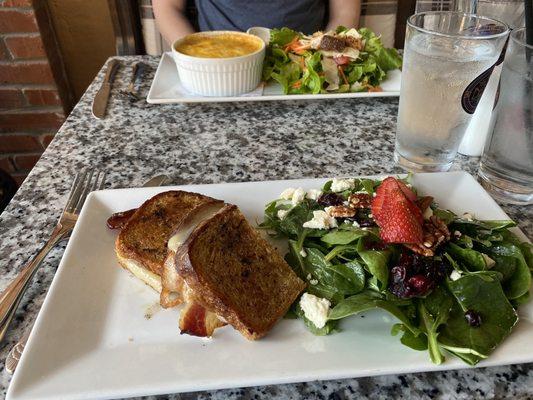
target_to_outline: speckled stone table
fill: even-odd
[[[103,76],[102,71],[96,78],[5,211],[0,217],[0,289],[6,287],[26,261],[46,239],[55,223],[65,202],[72,176],[81,168],[97,167],[108,171],[108,187],[138,186],[155,174],[165,173],[171,176],[173,184],[208,183],[388,173],[400,172],[392,160],[397,104],[397,98],[209,104],[201,105],[150,105],[142,101],[132,104],[116,95],[118,89],[125,86],[135,58],[119,58],[123,63],[109,105],[107,118],[101,122],[91,116],[91,102]],[[169,396],[174,399],[245,399],[268,398],[284,399],[407,398],[533,398],[533,364],[524,364],[494,368],[468,369],[449,372],[424,373],[203,392]],[[9,349],[31,326],[40,308],[65,247],[57,247],[39,271],[21,305],[11,329],[0,349],[0,362],[2,366]],[[529,237],[533,236],[533,207],[503,206],[504,210],[515,220]],[[157,58],[143,57],[151,67],[140,86],[141,94],[146,96],[158,62]],[[453,168],[476,172],[478,161],[460,158]],[[4,370],[0,375],[0,396],[4,396],[11,377]]]

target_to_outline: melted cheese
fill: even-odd
[[[195,228],[202,222],[210,218],[225,205],[222,203],[217,203],[208,207],[203,210],[198,212],[188,221],[182,226],[173,235],[169,240],[167,245],[168,249],[174,252],[177,252],[179,246],[185,242]]]
[[[258,38],[250,37],[244,35],[227,33],[228,34],[210,35],[192,35],[187,38],[176,46],[176,50],[181,53],[194,57],[209,58],[230,58],[242,56],[256,52],[261,48],[262,44]]]
[[[150,286],[155,290],[160,293],[162,289],[161,280],[159,276],[145,268],[135,261],[131,259],[129,259],[122,257],[117,254],[120,263],[124,268],[128,270],[136,277]]]

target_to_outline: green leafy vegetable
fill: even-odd
[[[378,308],[387,311],[400,321],[392,327],[391,334],[400,336],[401,343],[415,350],[427,350],[432,361],[437,364],[444,362],[446,353],[450,353],[472,365],[487,357],[511,332],[518,319],[516,308],[530,299],[533,264],[533,247],[512,233],[513,221],[483,221],[455,216],[453,212],[437,208],[435,204],[430,205],[434,215],[446,224],[451,234],[450,239],[441,244],[432,260],[418,256],[415,261],[412,251],[399,244],[386,244],[381,241],[378,227],[361,228],[350,219],[337,218],[337,226],[331,229],[304,229],[303,224],[313,218],[313,211],[325,209],[315,199],[306,198],[295,206],[291,201],[279,199],[266,204],[264,221],[259,225],[272,235],[288,239],[289,251],[285,258],[299,277],[307,283],[306,292],[330,300],[331,306],[326,325],[320,329],[307,319],[296,301],[290,312],[303,321],[308,329],[316,335],[327,335],[336,331],[341,320],[362,312]],[[285,53],[275,56],[282,64],[285,80],[291,73],[305,85],[305,89],[287,86],[288,90],[315,90],[313,72],[321,79],[319,53],[306,51],[303,56],[308,70],[303,76],[292,54]],[[363,29],[368,49],[375,51],[363,64],[358,60],[347,67],[346,74],[360,75],[369,81],[380,74],[381,64],[379,53],[380,38]],[[354,180],[353,188],[332,194],[331,199],[346,202],[352,193],[374,194],[381,181],[363,178]],[[396,290],[398,284],[425,284],[424,278],[435,279],[428,291],[413,297]],[[325,194],[331,194],[332,181],[327,181],[321,190]],[[285,32],[278,40],[287,40],[289,33]],[[401,180],[408,184],[412,180],[409,176]],[[412,266],[403,264],[412,257]],[[401,267],[407,268],[404,276]],[[417,275],[414,283],[408,282]]]
[[[441,346],[459,356],[469,364],[473,365],[489,355],[510,333],[518,318],[516,312],[507,299],[498,280],[486,273],[466,275],[455,281],[449,281],[448,286],[456,301],[451,311],[447,322],[443,327],[439,336],[439,342]],[[481,316],[482,324],[478,327],[472,327],[467,322],[463,313],[468,310],[473,310]]]

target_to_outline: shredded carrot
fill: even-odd
[[[297,89],[301,87],[302,83],[299,79],[298,81],[294,82],[291,86],[293,88]]]
[[[300,65],[303,71],[304,69],[305,71],[305,62],[304,57],[300,57]]]
[[[368,86],[368,92],[381,92],[384,90],[379,86],[374,86],[376,87],[369,85]]]
[[[345,75],[342,67],[340,66],[338,66],[338,69],[339,73],[345,84],[349,84],[349,83]]]
[[[295,36],[284,48],[285,51],[291,50],[293,46],[298,43],[299,39],[298,36]]]

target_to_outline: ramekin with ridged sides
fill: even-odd
[[[172,51],[182,85],[191,93],[203,96],[235,96],[249,92],[255,89],[261,81],[263,61],[265,56],[265,44],[260,38],[246,33],[231,31],[211,31],[195,33],[191,35],[219,35],[223,34],[242,35],[254,38],[260,45],[259,50],[242,56],[227,58],[206,58],[190,56],[176,51],[177,46],[189,36],[179,39],[173,43]]]

